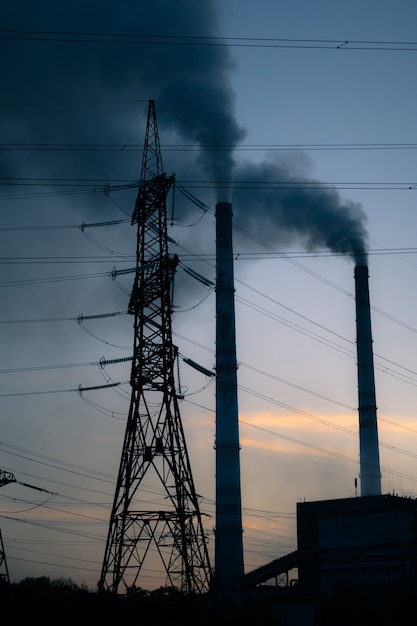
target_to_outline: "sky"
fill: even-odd
[[[180,263],[175,282],[174,340],[181,354],[208,369],[214,369],[215,290],[191,278],[184,266],[213,282],[215,274],[214,210],[217,200],[233,203],[240,436],[245,566],[246,572],[296,549],[296,502],[355,496],[359,467],[353,270],[355,259],[368,257],[383,492],[416,497],[416,300],[417,252],[415,111],[417,96],[415,75],[417,7],[414,2],[326,1],[239,0],[196,2],[155,2],[75,1],[65,4],[18,0],[4,9],[0,44],[3,61],[0,112],[1,307],[0,312],[0,470],[12,472],[17,480],[0,490],[0,525],[10,576],[15,582],[29,576],[69,577],[94,589],[99,578],[130,397],[128,362],[103,366],[103,361],[130,357],[133,346],[133,319],[126,313],[133,276],[116,272],[134,267],[136,235],[130,221],[137,191],[149,98],[155,100],[164,168],[180,183],[169,206],[169,236]],[[214,381],[180,362],[181,412],[195,482],[210,539],[209,552],[214,554]],[[160,573],[144,570],[141,585],[149,588],[165,583]],[[158,497],[157,487],[149,485],[150,497]],[[118,387],[87,390],[116,382]]]

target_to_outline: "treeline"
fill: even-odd
[[[264,602],[251,600],[219,604],[209,595],[186,595],[174,588],[164,587],[151,591],[135,588],[125,596],[117,596],[111,593],[91,591],[84,585],[78,585],[70,579],[61,578],[53,580],[46,577],[24,579],[18,583],[0,584],[0,604],[3,617],[8,614],[12,619],[1,623],[37,623],[47,626],[59,623],[80,625],[85,624],[116,625],[126,623],[144,626],[160,626],[165,623],[171,626],[227,626],[236,622],[242,626],[257,624],[261,617],[263,626],[276,625],[276,621]]]
[[[47,577],[39,577],[35,578],[26,578],[18,583],[7,584],[3,582],[0,586],[0,604],[4,616],[4,611],[14,619],[8,623],[20,623],[19,620],[48,625],[58,623],[62,620],[66,623],[83,623],[82,616],[93,616],[95,611],[100,611],[97,594],[93,593],[84,585],[78,585],[70,579],[59,578],[53,581]]]

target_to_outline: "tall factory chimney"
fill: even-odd
[[[354,270],[355,282],[356,312],[357,346],[358,393],[359,405],[360,470],[361,496],[376,495],[381,495],[381,480],[377,425],[375,385],[372,341],[368,273],[368,267],[364,265],[357,265]]]
[[[232,207],[230,203],[223,202],[216,205],[216,437],[215,441],[216,457],[216,517],[215,540],[215,578],[217,589],[221,590],[226,584],[244,575],[240,471],[240,457],[237,391],[237,370],[235,328],[234,285],[232,229]]]

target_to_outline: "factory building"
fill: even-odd
[[[386,495],[297,503],[297,524],[298,552],[308,556],[300,560],[298,571],[300,588],[310,594],[329,596],[341,591],[354,590],[376,598],[378,594],[409,594],[417,592],[417,503],[415,499]]]

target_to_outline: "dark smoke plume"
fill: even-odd
[[[8,63],[3,64],[3,80],[12,103],[16,102],[19,108],[5,108],[4,129],[13,130],[14,140],[59,143],[122,141],[138,142],[137,125],[138,107],[117,117],[117,110],[100,106],[100,102],[155,99],[165,110],[160,122],[172,129],[181,140],[190,144],[209,145],[227,144],[233,146],[244,138],[244,131],[239,127],[234,114],[235,95],[230,86],[229,78],[233,65],[229,49],[208,38],[216,37],[219,31],[217,14],[212,1],[178,0],[173,4],[163,0],[126,0],[121,4],[113,0],[73,0],[68,3],[59,3],[49,0],[34,4],[31,0],[18,0],[8,5],[2,16],[3,28],[31,31],[29,35],[14,35],[10,41],[2,42]],[[219,153],[201,150],[200,162],[211,178],[231,177],[233,166],[232,149]],[[78,154],[66,159],[73,161],[71,169],[82,165],[83,155]],[[89,109],[69,105],[93,100],[97,106]],[[87,163],[90,171],[94,166],[90,155]],[[94,161],[103,162],[98,154]],[[93,33],[108,33],[99,37]]]
[[[145,106],[134,101],[154,99],[161,105],[158,116],[161,138],[200,146],[199,158],[195,162],[187,155],[169,164],[178,177],[208,176],[210,180],[263,181],[295,180],[296,174],[276,163],[266,162],[258,166],[235,166],[232,147],[244,139],[245,134],[235,117],[235,95],[229,81],[234,66],[228,46],[203,44],[223,43],[212,39],[219,35],[219,18],[215,1],[177,0],[174,4],[163,0],[148,2],[141,0],[73,0],[69,2],[17,0],[4,7],[2,18],[3,29],[32,31],[25,39],[3,40],[3,85],[1,130],[4,143],[18,142],[72,144],[80,143],[137,144],[143,135]],[[336,191],[299,189],[273,190],[236,188],[233,200],[236,218],[255,230],[260,237],[287,242],[293,236],[301,238],[308,249],[325,246],[331,250],[356,256],[365,250],[366,236],[363,213],[358,205],[341,199]],[[140,157],[124,152],[115,154],[64,151],[60,152],[27,153],[10,156],[2,152],[3,170],[10,176],[116,179],[137,178]],[[227,190],[219,190],[218,201],[230,200]],[[231,147],[222,151],[205,149],[219,144]],[[111,101],[127,104],[110,106]],[[89,108],[81,103],[96,103]],[[93,33],[108,33],[100,37]],[[140,36],[123,37],[116,34]]]
[[[365,227],[366,217],[360,205],[349,200],[343,200],[337,190],[322,187],[318,181],[294,176],[294,168],[289,169],[284,162],[274,161],[266,161],[258,165],[247,164],[239,167],[236,173],[236,188],[234,192],[234,205],[239,217],[239,224],[247,230],[270,243],[288,243],[293,239],[299,239],[308,251],[323,248],[349,256],[353,259],[356,265],[367,265],[366,245],[368,234]]]

